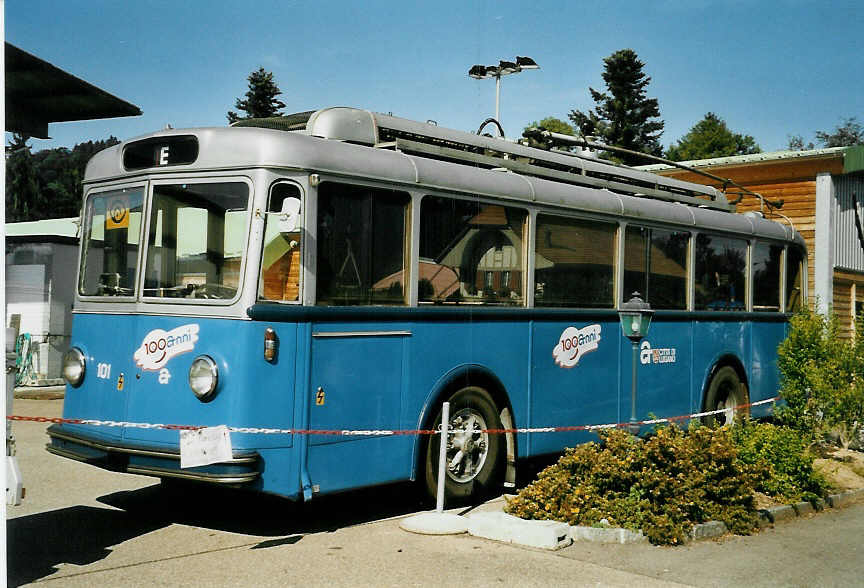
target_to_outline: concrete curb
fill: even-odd
[[[611,527],[570,526],[565,523],[546,520],[526,520],[501,512],[478,512],[468,515],[468,533],[474,536],[541,549],[554,550],[569,546],[573,541],[582,541],[612,544],[631,544],[648,542],[648,538],[640,531]],[[814,503],[802,502],[759,510],[759,528],[770,527],[777,522],[790,520],[822,510],[827,506],[836,508],[850,504],[859,499],[864,499],[864,488],[831,495],[824,501],[820,499]],[[694,526],[689,535],[691,540],[698,541],[720,537],[730,532],[722,521],[709,521]]]

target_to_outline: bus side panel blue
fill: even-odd
[[[85,356],[86,368],[84,380],[78,388],[66,385],[63,412],[64,418],[127,421],[126,404],[129,391],[136,386],[134,363],[131,353],[118,355],[117,349],[126,341],[135,340],[136,317],[121,315],[81,314],[75,316],[69,345],[81,348]],[[70,430],[79,430],[84,433],[104,440],[121,439],[123,430],[119,427],[76,425],[63,425]]]
[[[751,324],[746,322],[726,321],[696,321],[693,325],[693,376],[694,380],[692,402],[693,410],[701,410],[704,390],[708,383],[707,379],[712,368],[723,356],[734,356],[742,363],[749,382],[751,378]],[[757,327],[761,329],[764,325],[759,323]]]
[[[432,395],[446,385],[448,376],[477,365],[497,377],[508,395],[519,426],[525,426],[528,391],[528,367],[530,363],[530,350],[529,327],[527,323],[491,322],[428,323],[416,323],[411,342],[411,361],[412,387],[403,411],[403,422],[410,427],[419,426],[418,415],[424,414],[424,408],[430,414],[438,409],[427,405],[436,400]]]
[[[780,387],[780,380],[778,366],[777,348],[786,335],[787,323],[775,322],[766,322],[752,324],[752,333],[750,393],[751,403],[776,396]],[[751,416],[764,416],[770,413],[772,408],[770,404],[752,408]]]
[[[621,356],[619,345],[621,331],[617,321],[590,321],[570,323],[536,323],[533,330],[534,352],[529,427],[575,426],[590,424],[616,423],[618,419],[619,389],[618,375]],[[562,366],[552,353],[561,344],[560,350],[570,357],[575,352],[571,342],[567,342],[569,349],[565,350],[561,342],[566,329],[573,327],[580,330],[598,323],[601,329],[596,349],[580,356],[577,364],[568,367]],[[529,436],[529,445],[523,449],[528,456],[561,451],[563,447],[597,439],[596,433],[585,431],[534,433]]]
[[[637,385],[636,420],[646,420],[656,417],[675,417],[689,414],[692,406],[691,393],[693,386],[692,366],[698,357],[691,354],[692,323],[688,322],[665,322],[658,320],[651,324],[648,336],[639,343],[637,359]],[[623,421],[629,421],[631,409],[633,349],[629,340],[620,335],[622,355],[621,369],[622,393],[621,412]]]

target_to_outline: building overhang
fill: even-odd
[[[6,113],[5,130],[43,139],[48,139],[48,123],[75,121],[142,115],[142,111],[138,107],[70,74],[55,66],[10,44],[5,42],[5,85]]]

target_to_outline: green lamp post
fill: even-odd
[[[637,371],[639,352],[639,343],[648,333],[654,311],[650,308],[650,304],[642,300],[639,292],[634,292],[626,303],[622,303],[619,308],[619,318],[624,336],[630,339],[633,351],[632,368],[631,403],[631,410],[629,430],[634,435],[638,434],[639,428],[636,417],[637,379]]]

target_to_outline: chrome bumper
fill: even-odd
[[[181,469],[179,450],[172,450],[159,447],[140,445],[118,440],[109,441],[66,430],[57,425],[53,425],[47,429],[50,440],[46,448],[50,453],[94,465],[108,470],[160,477],[177,478],[226,485],[237,485],[251,483],[259,477],[261,457],[256,451],[235,451],[231,460],[205,466]]]

